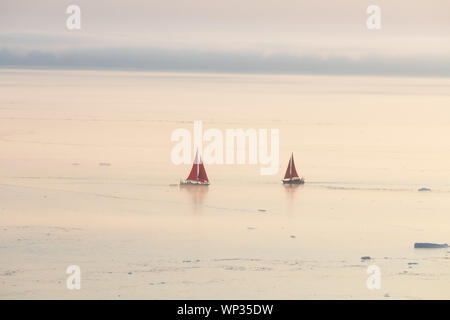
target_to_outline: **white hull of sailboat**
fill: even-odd
[[[211,183],[207,182],[204,182],[192,180],[180,180],[180,185],[190,185],[203,186],[207,186]]]

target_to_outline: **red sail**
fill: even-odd
[[[199,171],[198,180],[201,182],[209,182],[203,163],[200,163],[199,166]]]
[[[285,179],[289,179],[291,176],[291,160],[290,158],[289,162],[284,178]]]
[[[194,163],[190,173],[188,177],[187,176],[187,180],[197,181],[198,180],[197,177],[198,167],[199,165]]]
[[[287,179],[298,178],[298,175],[296,170],[294,161],[293,154],[292,154],[285,174],[284,179]]]
[[[200,156],[198,154],[198,150],[197,150],[193,166],[187,180],[203,182],[209,182],[205,169]]]
[[[292,163],[291,167],[292,171],[291,178],[297,178],[299,177],[297,172],[296,169],[294,161],[293,155],[291,156],[292,158]]]

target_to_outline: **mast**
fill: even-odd
[[[290,171],[290,176],[292,179],[292,167],[293,157],[293,153],[291,153],[290,164],[289,163]]]
[[[296,170],[293,156],[293,154],[292,152],[291,159],[291,179],[294,178],[299,178],[299,177]]]
[[[196,165],[197,171],[197,175],[196,176],[198,181],[199,175],[199,164],[197,161]]]

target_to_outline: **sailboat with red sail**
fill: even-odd
[[[293,155],[293,153],[292,152],[289,162],[285,175],[283,181],[282,179],[283,184],[304,184],[304,179],[299,177],[297,172],[295,166]]]
[[[210,184],[203,163],[197,149],[194,161],[193,166],[189,175],[186,180],[182,180],[180,181],[180,185],[199,185],[206,186]]]

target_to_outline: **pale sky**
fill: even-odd
[[[159,1],[79,0],[75,1],[55,0],[2,0],[0,4],[0,65],[94,68],[123,68],[174,71],[244,72],[346,74],[385,74],[450,76],[450,0],[386,0],[378,1],[344,0],[339,1],[273,0],[220,1],[214,0],[169,0]],[[81,30],[66,30],[67,8],[71,3],[81,7]],[[367,7],[373,4],[381,7],[381,30],[367,30]]]

